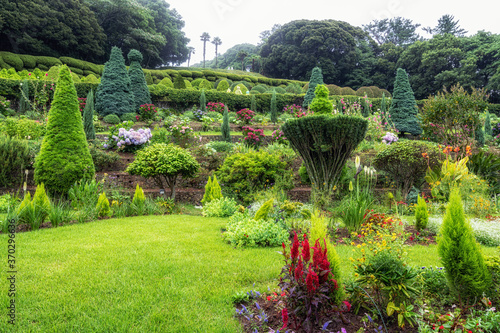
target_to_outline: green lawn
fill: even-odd
[[[254,282],[259,290],[267,290],[267,286],[274,286],[282,261],[277,248],[235,250],[220,240],[220,229],[225,223],[225,219],[182,216],[142,217],[114,219],[18,234],[16,238],[17,276],[17,331],[24,332],[240,332],[239,323],[233,317],[234,311],[230,298],[237,291],[249,290]],[[7,300],[6,260],[2,260],[2,271],[0,303],[2,308],[0,327],[0,332],[12,332],[5,319]],[[6,235],[0,235],[1,248],[6,252]]]
[[[221,241],[220,231],[227,219],[207,218],[198,216],[174,215],[172,216],[138,217],[106,220],[17,234],[16,238],[17,276],[17,332],[241,332],[239,324],[233,317],[234,311],[230,298],[235,292],[253,289],[263,291],[276,286],[282,262],[279,248],[235,249]],[[414,246],[409,253],[410,264],[418,266],[440,266],[436,246]],[[2,259],[3,271],[0,294],[1,313],[0,332],[15,331],[5,320],[7,299],[6,261]],[[343,245],[336,248],[343,261],[345,281],[353,278],[352,264],[347,259],[353,255],[351,246]],[[1,247],[6,255],[7,235],[0,235]],[[483,248],[485,254],[493,254],[496,248]]]

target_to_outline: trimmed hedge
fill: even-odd
[[[168,106],[182,110],[188,109],[194,105],[198,105],[201,93],[201,91],[193,89],[174,89],[161,85],[149,85],[150,93],[152,98],[153,104],[157,105],[163,102],[168,104]],[[244,94],[241,95],[213,90],[205,91],[207,102],[221,102],[228,106],[231,111],[238,111],[245,108],[249,108],[251,104],[251,96]],[[277,108],[280,112],[285,105],[294,104],[301,104],[304,95],[277,94]],[[267,93],[255,95],[258,110],[269,113],[272,94]]]

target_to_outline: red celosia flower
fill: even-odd
[[[343,301],[343,302],[345,305],[347,309],[347,311],[350,311],[351,307],[351,304],[347,301]]]
[[[317,274],[311,268],[311,266],[309,266],[309,269],[308,274],[306,278],[306,285],[309,292],[313,293],[319,286],[319,280]]]
[[[267,300],[270,301],[271,301],[272,297],[271,299],[271,296],[267,296]]]
[[[308,262],[310,259],[310,246],[306,234],[304,234],[304,240],[302,243],[302,256],[305,262]]]
[[[280,329],[283,330],[287,327],[288,323],[288,313],[287,308],[284,308],[282,311],[282,313],[283,327]]]
[[[302,277],[303,273],[303,265],[302,260],[299,260],[299,262],[295,270],[294,274],[295,280],[299,281]]]
[[[292,242],[291,255],[292,261],[296,259],[297,259],[299,251],[299,243],[298,238],[296,233],[295,232],[293,243]]]

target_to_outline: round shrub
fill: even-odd
[[[344,96],[349,95],[356,96],[356,93],[352,88],[348,87],[342,87],[340,90],[340,95]]]
[[[162,79],[158,84],[163,85],[168,87],[173,88],[174,86],[171,80],[169,79],[171,78],[166,77]]]
[[[329,92],[330,95],[333,96],[341,95],[341,88],[339,86],[332,84],[330,84],[326,86],[328,88]]]
[[[115,114],[107,114],[103,119],[104,122],[106,123],[115,125],[120,123],[121,121],[119,117]]]
[[[373,162],[374,166],[379,170],[386,172],[389,177],[393,179],[397,187],[401,190],[404,197],[408,194],[413,185],[419,187],[423,181],[428,166],[433,168],[439,164],[439,158],[440,150],[435,144],[428,142],[416,140],[399,140],[377,153]],[[427,154],[425,158],[422,154]]]
[[[186,80],[184,80],[182,76],[179,75],[175,77],[174,82],[173,84],[175,89],[186,89]]]
[[[281,94],[285,94],[286,92],[286,90],[284,88],[280,87],[275,87],[274,90],[276,93]]]
[[[136,116],[138,115],[135,113],[126,113],[122,115],[120,119],[122,122],[125,121],[129,121],[136,122],[137,120]],[[109,116],[111,116],[110,114]],[[106,117],[108,117],[107,115]]]
[[[37,56],[36,59],[37,63],[37,67],[42,67],[39,65],[45,66],[47,69],[54,66],[58,66],[62,65],[62,63],[58,58],[45,56]]]
[[[204,79],[202,78],[198,78],[194,80],[191,83],[192,87],[197,88],[199,88],[199,86]]]
[[[278,156],[272,155],[266,152],[260,151],[259,152],[239,153],[227,157],[217,174],[220,183],[225,185],[225,190],[230,192],[240,200],[246,203],[250,203],[254,201],[256,192],[274,183],[277,176],[281,176],[289,172],[286,163],[281,161]]]
[[[97,84],[100,82],[98,78],[93,74],[90,74],[86,76],[85,81],[86,83],[90,83]]]
[[[230,86],[228,81],[226,80],[222,80],[218,83],[217,88],[217,90],[222,92],[226,92],[229,88]]]
[[[24,68],[29,69],[35,69],[36,65],[36,59],[34,56],[28,55],[26,55],[22,54],[24,55],[19,55],[19,57],[23,62]]]
[[[202,89],[209,90],[213,89],[214,85],[209,81],[203,78],[199,86],[199,89],[202,90]]]
[[[22,71],[24,67],[24,66],[23,62],[19,56],[19,55],[9,52],[2,52],[1,55],[4,62],[13,67],[18,71]]]
[[[244,84],[240,83],[236,85],[235,85],[233,89],[233,93],[240,93],[244,95],[246,94],[248,90],[246,86]]]

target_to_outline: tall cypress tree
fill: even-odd
[[[114,114],[120,116],[126,113],[130,113],[134,112],[134,97],[131,88],[131,83],[125,64],[122,52],[118,47],[113,47],[111,53],[109,61],[105,64],[101,81],[97,89],[95,109],[101,116],[105,116],[109,114]]]
[[[386,123],[388,122],[387,111],[387,107],[386,102],[385,93],[383,93],[381,101],[380,111],[381,115],[381,121],[383,126],[387,128]]]
[[[388,113],[391,115],[391,119],[394,124],[395,128],[399,131],[401,135],[405,133],[409,133],[413,135],[420,135],[422,131],[420,124],[416,116],[418,111],[413,91],[410,85],[406,71],[402,68],[398,68],[394,85],[394,90],[392,96],[392,102]]]
[[[86,137],[87,141],[92,141],[96,139],[95,130],[93,122],[94,104],[94,97],[93,90],[90,90],[88,94],[87,95],[85,107],[83,112],[83,116],[84,130]]]
[[[60,70],[54,96],[48,116],[48,121],[40,152],[36,157],[35,166],[35,182],[39,184],[44,183],[48,191],[53,194],[65,194],[74,183],[86,179],[92,179],[95,173],[95,169],[86,139],[76,90],[68,67],[64,64]]]
[[[255,112],[257,112],[256,108],[257,108],[256,104],[256,100],[255,95],[252,95],[251,98],[251,105],[250,109]]]
[[[206,111],[206,98],[204,89],[202,89],[202,91],[200,95],[200,109],[204,114]]]
[[[306,108],[310,105],[315,96],[315,90],[317,85],[320,84],[324,84],[323,79],[322,70],[318,67],[314,67],[316,68],[313,68],[309,83],[308,89],[304,98],[303,107]]]
[[[137,114],[139,111],[140,105],[151,104],[151,98],[148,86],[147,85],[145,75],[140,64],[143,58],[142,54],[138,50],[132,49],[127,55],[130,65],[128,72],[131,84],[131,90],[134,97],[134,110]]]
[[[486,114],[484,129],[485,134],[492,136],[492,131],[490,115],[488,111]]]
[[[276,92],[273,88],[272,96],[270,104],[270,113],[271,111],[270,117],[272,123],[276,124],[278,120],[277,112],[276,97]]]
[[[223,116],[223,122],[221,126],[221,133],[222,133],[221,137],[221,141],[232,142],[230,132],[229,119],[228,110],[227,106],[224,107]]]

